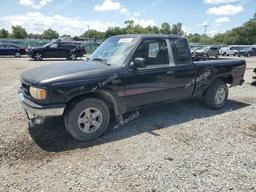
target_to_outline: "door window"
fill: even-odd
[[[57,48],[58,46],[58,44],[54,43],[50,45],[50,48]]]
[[[159,40],[155,39],[153,40],[144,40],[139,46],[135,52],[134,57],[134,58],[138,57],[143,58],[146,60],[146,66],[158,65],[169,64],[169,58],[168,49],[167,45],[166,40]]]

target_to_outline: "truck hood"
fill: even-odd
[[[66,81],[70,81],[89,78],[94,77],[104,76],[113,73],[116,69],[121,67],[112,66],[108,66],[103,63],[94,61],[91,61],[87,62],[84,61],[80,62],[66,62],[55,64],[47,65],[31,69],[26,71],[21,74],[21,81],[24,81],[30,84],[35,85],[51,84]]]

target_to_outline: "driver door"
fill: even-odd
[[[49,45],[44,52],[44,57],[50,58],[54,58],[58,57],[58,45],[57,43],[53,43]]]
[[[130,71],[129,75],[124,79],[125,89],[125,93],[127,108],[131,108],[152,103],[156,103],[162,101],[169,100],[170,96],[169,91],[172,86],[171,82],[172,76],[168,74],[171,66],[170,62],[169,53],[170,48],[168,39],[159,39],[156,38],[152,39],[143,40],[138,47],[134,54],[132,60],[137,57],[146,59],[146,68],[139,68],[135,71]]]

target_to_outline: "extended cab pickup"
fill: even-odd
[[[102,135],[106,130],[109,124],[111,115],[122,123],[122,115],[129,111],[135,110],[141,107],[156,103],[170,102],[197,96],[202,96],[207,106],[214,109],[218,109],[222,107],[226,104],[228,96],[228,89],[227,85],[233,86],[242,85],[246,64],[244,60],[221,59],[198,62],[193,62],[191,56],[187,40],[178,36],[170,35],[122,35],[112,37],[106,40],[91,56],[87,61],[76,63],[68,62],[44,66],[28,70],[21,75],[21,87],[19,94],[22,105],[26,112],[43,117],[64,116],[64,123],[68,133],[74,138],[81,141],[86,141],[94,139]]]

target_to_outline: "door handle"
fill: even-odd
[[[171,71],[167,71],[167,75],[172,75],[176,72],[173,70],[169,70]]]

